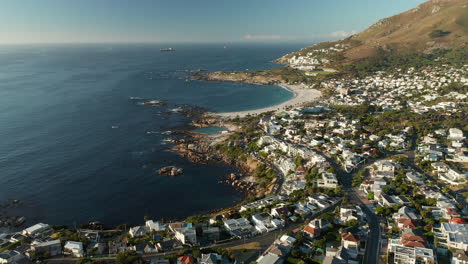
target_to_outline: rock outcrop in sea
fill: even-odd
[[[167,166],[158,170],[158,173],[161,175],[166,175],[174,177],[174,176],[178,176],[182,174],[183,174],[183,170],[184,169],[173,166]]]

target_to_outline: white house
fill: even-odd
[[[198,263],[203,264],[213,264],[222,263],[223,257],[223,256],[216,253],[211,253],[207,254],[203,254],[202,253],[201,258],[198,259]]]
[[[394,213],[392,217],[395,220],[402,219],[406,219],[417,220],[421,218],[413,209],[407,206],[403,206],[397,211],[399,212]]]
[[[84,255],[83,245],[82,242],[68,241],[67,241],[64,247],[64,251],[69,253],[73,255],[75,257],[83,257]]]
[[[281,207],[277,207],[272,209],[271,211],[271,215],[278,218],[283,218],[291,215],[291,213],[288,207],[282,206]]]
[[[268,254],[260,256],[256,261],[256,263],[261,264],[281,264],[283,263],[283,259],[282,259],[277,255],[270,253],[268,253]]]
[[[317,187],[321,188],[332,189],[336,188],[338,185],[338,181],[335,174],[331,173],[322,173],[322,179],[317,179]]]
[[[259,213],[261,214],[256,214],[252,215],[252,221],[255,225],[255,227],[258,231],[262,233],[269,232],[276,229],[276,227],[274,223],[272,221],[272,217],[267,213]]]
[[[285,242],[292,245],[296,240],[295,238],[287,235],[283,235],[280,239],[281,242]]]
[[[431,263],[435,263],[435,259],[433,250],[419,247],[415,247],[413,248],[400,245],[396,245],[395,247],[394,245],[394,255],[395,263],[425,263],[429,264]]]
[[[165,225],[161,225],[158,221],[154,222],[153,220],[147,220],[145,224],[149,231],[158,231],[163,230],[167,227]]]
[[[295,210],[295,214],[303,215],[307,215],[313,212],[316,208],[313,204],[310,203],[306,203],[300,202],[296,204],[295,205],[296,209]]]
[[[247,219],[243,218],[239,218],[237,219],[230,219],[224,220],[224,224],[225,228],[229,231],[231,235],[236,236],[248,237],[253,235],[257,233],[256,230],[250,223]]]
[[[197,240],[196,233],[195,229],[189,228],[179,228],[181,229],[176,229],[175,234],[175,238],[181,242],[182,244],[186,244],[191,243],[189,244],[195,245],[197,244]]]
[[[374,163],[377,165],[377,170],[380,171],[389,171],[394,172],[395,170],[395,165],[389,160],[383,160],[379,162]]]
[[[441,173],[445,173],[449,170],[450,166],[443,162],[435,162],[431,164],[432,166],[436,171],[436,172]]]
[[[466,173],[461,172],[458,170],[454,168],[449,168],[448,173],[447,171],[447,176],[448,176],[456,181],[463,181],[466,177],[467,176]]]
[[[61,242],[58,238],[57,240],[53,240],[36,244],[32,244],[31,247],[33,251],[41,252],[43,253],[47,252],[52,256],[60,255],[62,252],[62,247]]]
[[[359,220],[360,218],[357,207],[349,206],[344,206],[340,207],[340,221],[341,223],[345,223],[351,220]]]
[[[450,128],[449,130],[449,134],[448,139],[453,140],[463,140],[464,138],[463,131],[461,129],[455,128]]]
[[[40,223],[39,223],[23,230],[22,233],[23,235],[32,236],[46,232],[52,229],[50,227],[48,224]]]
[[[150,229],[146,226],[136,226],[131,228],[130,227],[129,233],[131,237],[140,237],[144,236],[149,233]]]
[[[441,226],[441,230],[447,242],[447,245],[452,248],[459,249],[466,251],[468,250],[468,226],[463,224],[450,223],[446,223],[444,222]]]

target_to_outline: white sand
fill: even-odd
[[[258,109],[242,111],[235,112],[231,112],[217,113],[216,114],[222,117],[229,118],[233,118],[237,116],[242,117],[249,115],[254,115],[266,112],[273,111],[282,111],[286,109],[284,108],[291,107],[296,107],[300,106],[305,103],[313,101],[317,99],[321,96],[321,92],[317,90],[308,88],[304,85],[281,85],[280,86],[293,92],[294,96],[290,99],[280,104],[268,107]]]

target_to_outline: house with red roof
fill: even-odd
[[[447,219],[455,218],[459,218],[461,216],[459,211],[455,208],[446,208],[445,211],[444,217]]]
[[[449,220],[450,223],[461,224],[468,224],[468,223],[465,219],[457,217],[453,218]]]
[[[353,248],[357,248],[359,247],[360,239],[359,237],[349,232],[347,233],[343,233],[341,234],[342,242],[343,247],[347,249],[352,247]]]
[[[305,172],[306,168],[305,170],[304,166],[301,165],[297,167],[296,172],[300,174],[306,173]]]
[[[411,232],[406,232],[408,233],[404,233],[401,240],[403,246],[415,248],[415,247],[422,248],[427,248],[425,245],[425,240],[423,237],[416,235],[415,234]]]
[[[311,220],[308,225],[304,228],[304,232],[311,238],[315,238],[319,236],[320,235],[320,231],[325,229],[329,228],[330,224],[329,222],[324,219],[313,219],[315,220]]]
[[[194,264],[195,262],[195,258],[192,256],[182,256],[177,259],[177,264]]]
[[[408,228],[403,231],[403,232],[402,236],[398,238],[390,238],[389,241],[388,245],[388,249],[390,252],[394,252],[394,247],[399,246],[403,246],[409,248],[427,248],[425,239],[421,236],[416,234],[414,230]]]
[[[318,237],[320,234],[320,230],[318,230],[318,229],[311,226],[312,225],[307,225],[304,229],[304,231],[309,237],[314,238]]]
[[[404,218],[400,218],[399,220],[398,218],[398,228],[403,229],[408,228],[413,229],[417,227],[417,225],[415,221],[411,219]]]

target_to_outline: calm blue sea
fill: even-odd
[[[158,219],[180,218],[232,205],[243,199],[242,195],[227,186],[218,184],[219,178],[237,170],[221,164],[201,165],[192,163],[167,150],[171,147],[162,140],[168,136],[157,133],[170,130],[186,129],[190,120],[177,113],[169,111],[184,103],[218,112],[254,109],[279,103],[293,96],[287,90],[273,86],[261,86],[245,84],[186,81],[190,71],[201,69],[210,71],[223,70],[249,70],[279,67],[270,61],[305,45],[233,45],[226,48],[221,45],[146,45],[101,44],[96,45],[0,46],[0,202],[15,198],[22,201],[20,206],[9,211],[9,214],[26,215],[30,223],[41,222],[72,225],[96,220],[111,224],[129,223],[134,224],[142,223],[145,215]],[[185,175],[174,178],[158,175],[154,171],[167,164],[184,167]],[[130,100],[130,96],[167,102],[168,106],[154,107],[140,105],[138,100]],[[176,48],[177,52],[159,52],[166,47]]]

